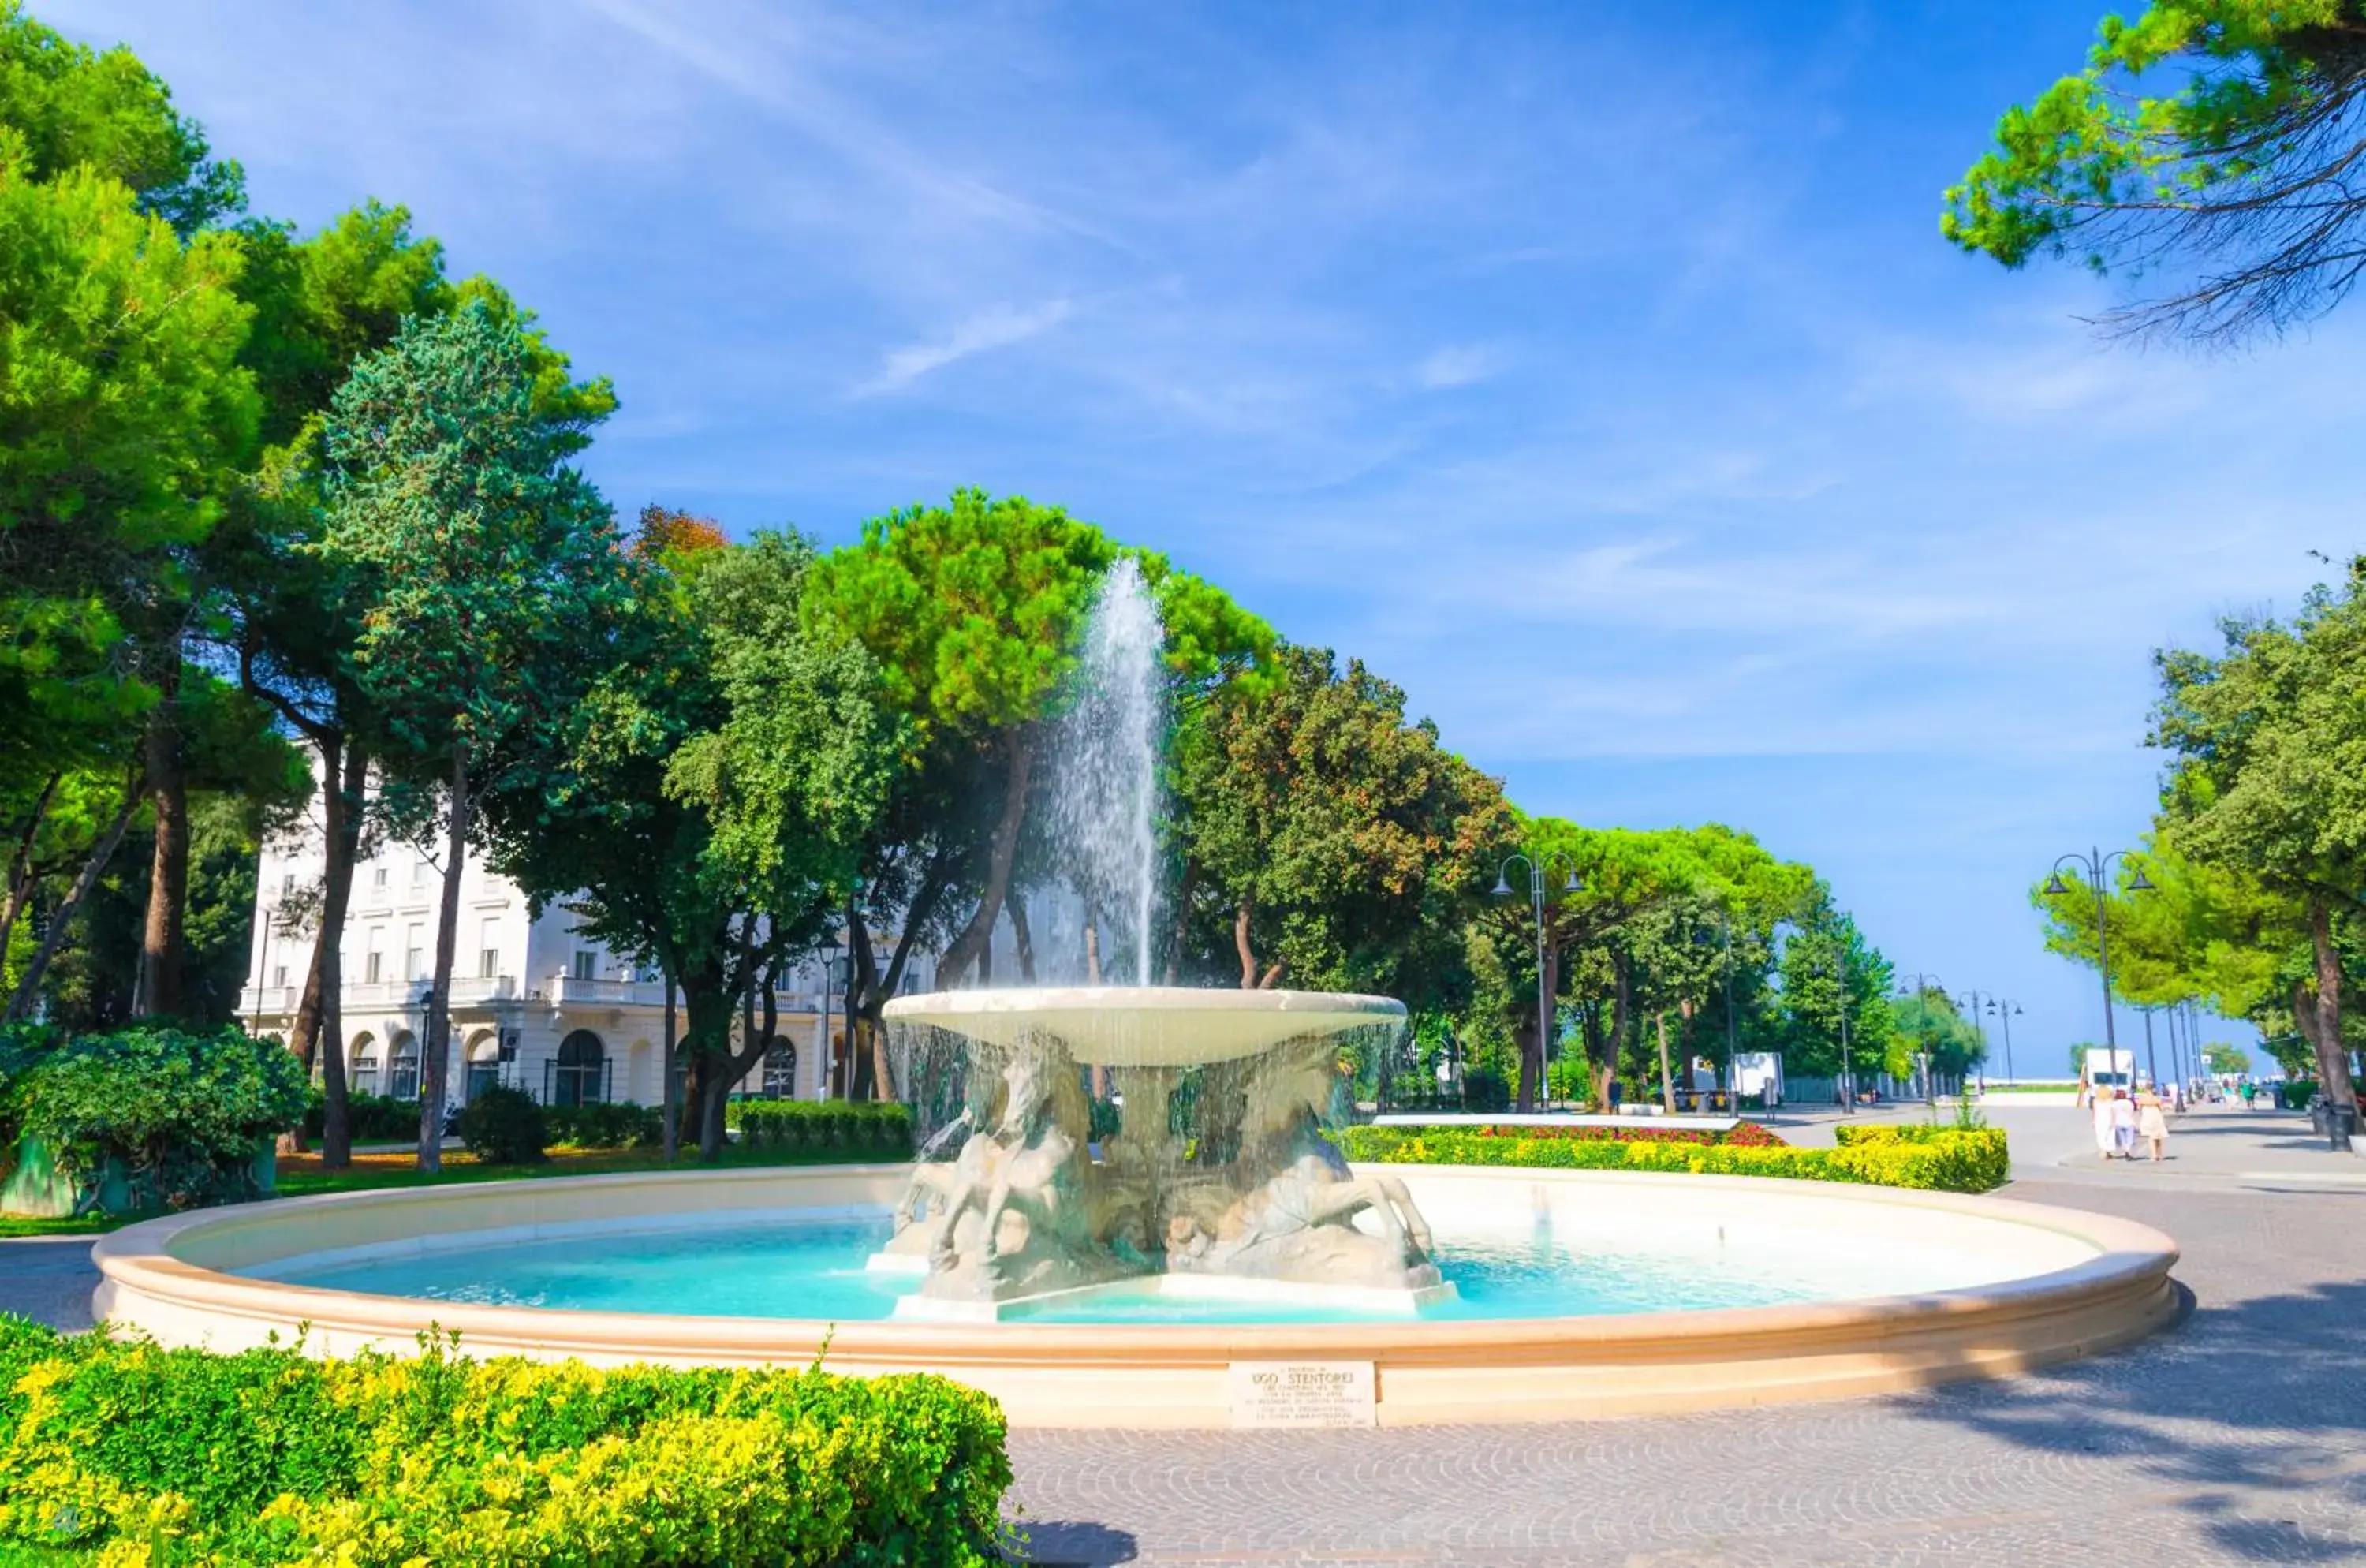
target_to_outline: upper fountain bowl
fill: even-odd
[[[1166,987],[1085,987],[980,989],[907,996],[886,1002],[883,1016],[891,1022],[932,1025],[1007,1049],[1033,1034],[1057,1037],[1079,1064],[1113,1066],[1182,1066],[1249,1057],[1292,1038],[1403,1021],[1405,1009],[1394,999],[1371,996],[1283,990],[1234,990]]]

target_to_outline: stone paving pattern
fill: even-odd
[[[2201,1166],[2056,1168],[2047,1152],[2077,1147],[2075,1112],[2013,1132],[2030,1156],[2009,1195],[2124,1214],[2165,1229],[2185,1247],[2178,1276],[2195,1299],[2186,1323],[2138,1348],[2033,1376],[1874,1400],[1596,1423],[1293,1434],[1015,1432],[1011,1445],[1019,1479],[1011,1501],[1043,1564],[1631,1564],[1670,1568],[1711,1564],[2079,1564],[2319,1563],[2366,1560],[2366,1193],[2202,1179]],[[0,1307],[77,1326],[88,1323],[86,1242],[0,1243]],[[2282,1119],[2254,1125],[2193,1117],[2191,1134],[2302,1149]],[[2366,1167],[2315,1153],[2310,1166],[2337,1179]],[[2262,1169],[2256,1149],[2225,1156],[2225,1169]]]

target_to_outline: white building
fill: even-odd
[[[663,983],[581,934],[560,900],[534,919],[522,890],[472,859],[463,871],[457,946],[450,998],[452,1058],[447,1081],[456,1105],[489,1083],[509,1084],[551,1105],[605,1100],[662,1102]],[[353,1090],[414,1099],[418,1091],[444,875],[429,854],[410,843],[389,843],[356,867],[342,947],[341,1023]],[[265,847],[261,859],[249,976],[240,1001],[242,1020],[254,1031],[287,1039],[311,962],[314,934],[290,931],[279,913],[321,882],[324,835],[316,807],[300,840]],[[843,1046],[842,968],[833,991],[820,958],[809,961],[782,989],[773,1044],[738,1090],[771,1098],[826,1098],[829,1040]],[[907,990],[924,989],[934,962],[916,955],[904,982]]]

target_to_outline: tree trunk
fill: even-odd
[[[456,743],[451,761],[447,840],[438,922],[434,975],[430,990],[422,1069],[418,1169],[428,1172],[439,1171],[449,1066],[451,980],[456,953],[457,927],[470,804],[470,783],[465,750]]]
[[[310,966],[305,1000],[296,1021],[297,1037],[316,1039],[322,1078],[324,1111],[321,1155],[323,1169],[346,1169],[351,1156],[349,1088],[342,1028],[342,938],[348,914],[353,874],[358,858],[368,765],[367,754],[359,744],[346,744],[340,759],[336,742],[324,740],[324,867],[322,902],[313,964]]]
[[[1241,989],[1257,989],[1257,966],[1251,942],[1251,923],[1252,901],[1248,895],[1243,894],[1238,901],[1234,927],[1234,942],[1241,966]]]
[[[954,984],[981,960],[1008,888],[1020,832],[1023,823],[1036,742],[1032,725],[1013,730],[1008,741],[1006,796],[990,841],[987,881],[977,910],[946,952],[940,971],[940,984]]]
[[[124,799],[109,828],[94,845],[65,900],[51,913],[43,937],[0,1019],[0,1022],[13,1022],[29,1015],[46,971],[62,942],[71,920],[109,863],[144,795],[140,775],[135,772],[128,780]]]
[[[677,1009],[673,965],[669,957],[662,957],[661,968],[665,989],[661,1067],[661,1099],[662,1146],[664,1162],[670,1167],[675,1161],[679,1153],[680,1097],[675,1067],[677,1047]]]
[[[1625,954],[1614,951],[1612,958],[1615,983],[1611,1038],[1606,1056],[1606,1079],[1604,1087],[1604,1103],[1607,1106],[1611,1082],[1617,1077],[1630,1030],[1632,973],[1631,963]]]
[[[2310,900],[2309,918],[2316,978],[2316,1028],[2313,1037],[2321,1081],[2327,1104],[2340,1109],[2355,1111],[2356,1098],[2341,1027],[2341,957],[2333,942],[2329,906],[2321,895]]]
[[[687,1008],[689,1067],[685,1098],[696,1121],[699,1153],[703,1160],[713,1161],[721,1156],[723,1142],[723,1105],[728,1092],[729,1039],[733,997],[722,976],[711,972],[700,976],[684,976],[683,988]]]
[[[0,956],[6,956],[14,926],[29,897],[33,880],[33,851],[47,811],[64,775],[62,769],[50,774],[29,814],[9,866],[5,906],[0,908]]]
[[[1008,908],[1013,930],[1017,961],[1022,984],[1032,985],[1036,979],[1034,957],[1026,904],[1024,897],[1014,891],[1008,899]]]
[[[1675,1108],[1670,1054],[1665,1021],[1665,1010],[1659,1010],[1655,1015],[1658,1051],[1662,1095],[1662,1111],[1673,1115]]]
[[[1607,1075],[1604,1064],[1600,1009],[1598,1000],[1582,1006],[1580,1012],[1583,1046],[1586,1053],[1593,1107],[1597,1113],[1607,1109]]]
[[[180,681],[180,639],[176,634],[164,649],[167,662],[160,682],[163,695],[146,728],[144,744],[147,778],[154,816],[153,856],[134,1004],[136,1017],[176,1017],[183,1008],[182,983],[189,847],[189,820],[177,707]]]

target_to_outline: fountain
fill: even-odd
[[[1403,1010],[1384,998],[1156,987],[1158,626],[1138,572],[1121,562],[1100,600],[1051,782],[1049,854],[1069,883],[1038,929],[1041,987],[898,998],[885,1010],[920,1079],[962,1106],[918,1163],[674,1170],[329,1195],[165,1216],[100,1239],[95,1317],[173,1345],[248,1346],[295,1339],[315,1353],[405,1352],[428,1333],[455,1334],[475,1353],[698,1365],[827,1365],[851,1374],[942,1373],[990,1392],[1016,1425],[1140,1427],[1547,1420],[1837,1397],[2022,1371],[2132,1342],[2178,1316],[2169,1238],[2122,1219],[1992,1198],[1707,1175],[1527,1168],[1345,1166],[1322,1133],[1338,1089],[1338,1044],[1358,1029],[1400,1030]],[[1317,1411],[1271,1393],[1327,1390]]]
[[[1403,1008],[1387,998],[1288,991],[1233,991],[1150,986],[1155,911],[1163,627],[1135,561],[1113,567],[1095,604],[1053,765],[1050,859],[1067,874],[1087,978],[1131,967],[1134,985],[989,989],[897,998],[884,1013],[907,1048],[931,1037],[959,1040],[967,1137],[951,1160],[921,1162],[896,1210],[897,1235],[872,1261],[882,1271],[925,1271],[922,1287],[897,1305],[900,1317],[972,1320],[1037,1309],[1051,1298],[1158,1294],[1340,1303],[1409,1314],[1454,1294],[1429,1257],[1430,1232],[1401,1180],[1355,1174],[1322,1132],[1338,1092],[1338,1036],[1352,1030],[1402,1027]],[[1109,1085],[1120,1128],[1094,1147],[1087,1082]]]

